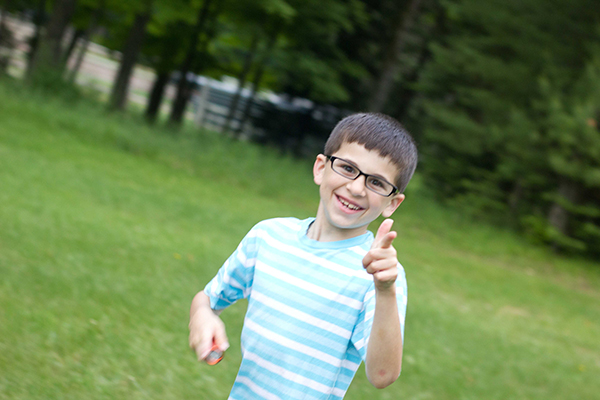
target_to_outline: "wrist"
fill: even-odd
[[[376,283],[375,288],[376,296],[381,297],[394,297],[395,299],[396,293],[396,287],[395,282],[391,282],[391,283],[382,284],[378,285]]]

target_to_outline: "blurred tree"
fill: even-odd
[[[228,26],[227,35],[223,35],[221,60],[225,62],[225,68],[236,75],[238,83],[237,89],[230,104],[223,131],[229,131],[231,122],[238,111],[238,105],[244,88],[253,69],[255,70],[252,85],[252,92],[242,113],[244,116],[248,112],[261,80],[264,73],[266,60],[271,53],[278,38],[284,27],[296,15],[296,11],[289,2],[278,0],[254,0],[242,3],[232,12],[227,14],[226,22]],[[238,130],[241,130],[242,121]],[[242,120],[246,117],[242,116]]]
[[[198,45],[201,38],[201,34],[205,31],[209,18],[215,18],[217,15],[211,15],[211,11],[218,10],[212,6],[213,0],[203,0],[202,4],[197,10],[197,17],[190,36],[190,41],[183,61],[179,69],[179,79],[177,83],[175,98],[171,109],[170,122],[178,125],[182,122],[186,107],[191,96],[192,88],[192,82],[189,82],[188,75],[193,69],[196,58],[198,54]]]
[[[109,102],[109,109],[114,110],[123,110],[126,104],[127,96],[130,80],[142,46],[148,23],[152,15],[153,0],[143,0],[136,4],[134,19],[122,52],[118,72],[112,87]]]
[[[444,2],[446,35],[439,37],[431,48],[432,57],[419,82],[422,98],[413,111],[423,130],[422,165],[427,181],[440,197],[453,199],[469,205],[481,215],[494,216],[503,221],[511,220],[558,247],[583,250],[588,249],[582,240],[575,239],[577,229],[572,218],[583,202],[585,191],[572,174],[566,174],[566,165],[581,164],[578,174],[585,176],[592,171],[576,159],[591,160],[586,156],[590,142],[576,139],[585,130],[587,135],[597,135],[584,126],[587,118],[578,120],[574,117],[587,97],[571,90],[581,79],[595,52],[592,45],[600,40],[600,11],[592,0],[577,0],[567,3],[557,0],[490,0],[484,4],[473,0],[459,0]]]
[[[401,9],[394,18],[393,36],[385,49],[383,64],[376,79],[372,93],[368,103],[367,110],[374,112],[382,112],[384,107],[387,102],[400,68],[401,57],[405,50],[406,43],[411,30],[419,14],[419,9],[423,0],[410,0],[407,6]]]
[[[339,105],[350,109],[380,111],[394,116],[403,122],[405,114],[416,93],[414,86],[423,67],[430,58],[428,47],[430,41],[441,34],[441,8],[438,0],[408,0],[399,2],[394,0],[363,0],[364,10],[361,20],[356,22],[352,31],[342,31],[337,40],[337,47],[348,59],[353,61],[354,68],[342,75],[342,83],[350,95],[348,101]]]
[[[47,12],[46,10],[47,0],[39,0],[30,6],[33,10],[33,16],[32,21],[34,25],[34,33],[32,37],[28,38],[29,49],[27,53],[27,64],[25,74],[26,77],[32,76],[31,75],[33,65],[32,61],[42,35],[42,29],[47,19]],[[28,4],[23,4],[20,9],[24,9],[27,8]]]
[[[83,0],[74,17],[74,24],[76,27],[76,34],[73,35],[71,46],[71,51],[68,51],[65,57],[65,65],[69,60],[71,52],[75,50],[75,47],[78,41],[81,42],[78,50],[75,56],[75,60],[67,75],[67,82],[74,83],[88,48],[91,39],[102,22],[103,18],[106,13],[106,0]]]
[[[182,23],[180,21],[167,24],[151,32],[145,52],[149,57],[149,64],[154,68],[155,76],[146,107],[145,114],[147,120],[151,123],[155,123],[163,98],[166,87],[170,80],[172,72],[181,61],[181,47],[182,37],[180,27]]]
[[[326,120],[330,113],[312,113],[316,108],[329,104],[342,104],[350,101],[350,92],[344,84],[344,77],[361,68],[357,61],[349,59],[338,47],[338,39],[343,33],[353,31],[356,25],[364,22],[364,8],[361,1],[318,0],[289,0],[290,13],[284,17],[276,19],[266,35],[265,50],[259,58],[260,64],[255,67],[255,82],[265,77],[271,89],[288,95],[290,110],[285,110],[283,106],[276,110],[267,110],[262,118],[255,120],[267,134],[259,140],[264,143],[271,143],[280,148],[281,152],[291,152],[299,157],[303,154],[309,137],[313,141],[320,141],[323,133],[320,124],[314,122],[313,115],[323,115],[322,121]],[[301,109],[292,105],[296,103],[305,104]],[[339,111],[329,106],[330,111]],[[265,25],[270,26],[268,18]],[[310,99],[309,103],[301,99]]]
[[[246,122],[249,119],[252,107],[265,72],[267,61],[271,54],[275,45],[279,33],[277,30],[273,30],[267,39],[263,49],[259,53],[256,58],[254,72],[251,83],[250,94],[248,97],[244,107],[239,125],[235,132],[235,136],[239,137]]]
[[[536,105],[540,120],[536,150],[543,157],[545,169],[550,178],[536,200],[545,205],[544,210],[546,215],[529,215],[524,218],[525,226],[558,249],[565,249],[589,252],[600,257],[600,132],[598,128],[598,120],[600,116],[600,57],[595,57],[586,67],[578,78],[570,88],[557,90],[547,79],[541,80],[541,95]]]
[[[48,82],[50,80],[57,81],[61,80],[64,65],[63,62],[63,54],[62,41],[67,27],[75,11],[76,0],[56,0],[53,9],[52,13],[45,27],[45,33],[41,36],[30,61],[30,65],[28,71],[28,80],[33,82],[40,81]]]
[[[63,53],[61,62],[66,65],[80,39],[84,35],[85,30],[77,27],[70,36],[68,46],[67,44],[66,48]]]
[[[318,103],[341,103],[349,101],[350,93],[343,83],[343,75],[352,74],[362,67],[354,60],[348,58],[337,46],[339,36],[343,33],[353,31],[356,24],[364,23],[364,6],[360,1],[322,0],[296,0],[290,3],[296,12],[288,24],[284,26],[282,48],[274,56],[274,68],[277,74],[276,88],[295,97],[303,97]]]
[[[231,123],[237,111],[239,102],[254,60],[259,43],[259,38],[258,33],[254,33],[251,38],[250,46],[244,57],[242,67],[237,78],[238,86],[236,91],[232,99],[225,122],[222,129],[222,132],[229,132]]]
[[[155,71],[155,76],[145,112],[147,120],[152,123],[156,120],[162,102],[166,87],[170,80],[172,72],[182,63],[185,56],[185,49],[191,38],[191,27],[194,23],[194,4],[187,0],[159,1],[155,4],[156,11],[154,17],[148,27],[148,36],[143,49],[145,62]]]

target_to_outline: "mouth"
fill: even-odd
[[[342,207],[345,211],[354,212],[360,211],[364,209],[364,208],[352,203],[345,199],[337,195],[336,196],[336,197],[338,201],[342,206]]]

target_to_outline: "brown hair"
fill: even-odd
[[[338,151],[343,143],[357,143],[364,146],[368,150],[375,150],[383,157],[388,157],[394,165],[398,167],[398,173],[395,182],[400,194],[404,191],[416,168],[418,158],[416,145],[413,138],[399,122],[390,116],[378,113],[358,113],[346,117],[337,124],[331,133],[325,145],[324,151],[325,155],[331,155]]]

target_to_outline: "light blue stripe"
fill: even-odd
[[[267,353],[261,353],[257,352],[262,358],[270,360],[276,364],[282,366],[286,365],[281,362],[288,359],[299,360],[299,363],[292,365],[294,371],[300,365],[309,364],[321,370],[323,378],[332,379],[328,377],[335,377],[339,372],[336,366],[286,346],[273,342],[267,341],[255,332],[249,330],[245,330],[243,339],[245,348],[251,345],[263,350]],[[272,351],[275,354],[279,353],[285,355],[290,355],[277,358],[274,358],[268,353]],[[289,365],[286,369],[290,369]]]
[[[337,368],[301,353],[291,353],[287,347],[278,345],[274,343],[263,341],[254,342],[255,353],[260,357],[267,361],[271,362],[276,365],[280,365],[284,361],[288,364],[293,366],[293,372],[297,373],[322,384],[331,385],[338,375],[339,372]],[[343,368],[342,370],[348,370]]]
[[[306,296],[305,293],[301,293],[294,291],[296,287],[273,285],[260,284],[255,286],[254,290],[269,297],[274,298],[286,305],[293,308],[304,311],[317,318],[331,323],[347,330],[352,331],[359,311],[350,307],[336,308],[337,303],[332,302],[332,305],[328,304],[323,304],[322,297],[315,298]]]
[[[317,293],[298,287],[291,283],[271,276],[260,275],[255,277],[255,284],[258,290],[265,293],[269,287],[278,288],[284,299],[289,299],[293,301],[297,299],[307,299],[307,307],[297,307],[302,309],[317,310],[327,308],[332,309],[334,314],[339,313],[349,316],[342,316],[343,319],[355,317],[359,311],[351,307],[329,299]]]
[[[251,375],[245,372],[240,372],[239,376],[246,376],[259,386],[279,396],[283,399],[326,399],[328,395],[319,391],[292,381],[272,372],[249,360],[245,360],[244,371],[252,371]],[[281,389],[274,392],[276,387]]]
[[[341,290],[340,294],[350,297],[361,296],[365,291],[365,279],[349,276],[341,272],[330,269],[326,267],[307,264],[306,259],[292,254],[282,252],[273,247],[271,252],[265,252],[260,259],[267,264],[280,266],[280,270],[304,280],[314,282],[325,289],[336,291]],[[321,279],[314,279],[316,274]]]
[[[291,307],[301,310],[307,310],[313,315],[319,318],[333,322],[338,322],[347,329],[351,330],[358,314],[359,310],[329,299],[325,298],[321,295],[299,288],[291,283],[273,278],[266,280],[261,278],[255,282],[255,286],[258,292],[274,298]]]
[[[319,351],[337,358],[343,357],[343,355],[347,349],[347,342],[343,342],[350,339],[345,339],[339,336],[297,320],[292,325],[285,323],[293,317],[273,310],[269,310],[269,315],[265,315],[264,310],[260,315],[260,319],[251,317],[249,318],[268,330]],[[292,330],[285,328],[289,326]]]

